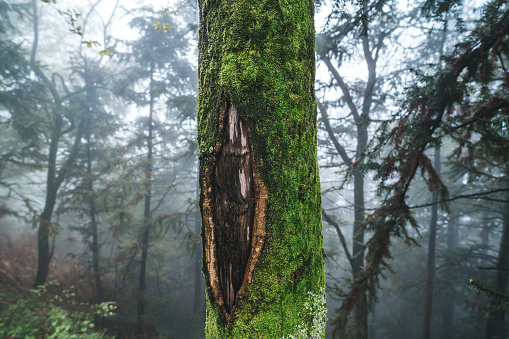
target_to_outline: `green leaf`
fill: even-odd
[[[111,53],[113,50],[109,48],[107,48],[104,50],[99,52],[100,55],[103,56],[111,56]]]

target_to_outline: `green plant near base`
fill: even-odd
[[[0,291],[0,338],[8,337],[19,338],[64,338],[68,339],[81,338],[93,339],[106,338],[105,331],[95,331],[94,316],[106,317],[114,315],[116,307],[111,301],[92,306],[83,303],[78,304],[72,300],[74,293],[70,290],[64,290],[62,295],[48,296],[47,287],[56,283],[50,282],[32,291],[36,298],[23,297],[4,291]],[[90,310],[90,312],[76,311],[54,305],[55,301],[72,306],[79,306]],[[39,299],[47,296],[48,303]]]

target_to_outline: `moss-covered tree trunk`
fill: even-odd
[[[208,298],[206,333],[208,338],[322,338],[324,334],[326,317],[321,224],[321,202],[317,162],[316,129],[316,105],[314,93],[314,13],[313,0],[304,0],[291,2],[270,0],[200,0],[199,67],[198,141],[200,148],[200,205],[202,214],[204,255],[203,266]]]

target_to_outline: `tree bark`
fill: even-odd
[[[430,235],[428,249],[427,277],[426,281],[425,296],[425,306],[423,324],[423,332],[422,339],[430,339],[431,333],[432,302],[433,300],[433,285],[435,265],[435,257],[437,224],[438,210],[438,190],[434,190],[432,193],[432,206],[430,226]],[[434,162],[435,172],[440,173],[440,147],[437,147],[435,151]]]
[[[200,206],[202,215],[203,267],[207,292],[207,313],[206,334],[208,338],[278,338],[291,336],[319,338],[324,335],[326,317],[321,225],[321,202],[317,161],[316,130],[316,105],[314,93],[314,8],[312,0],[289,4],[271,0],[262,2],[246,0],[200,0],[199,63],[200,89],[198,103],[198,140],[200,148]]]

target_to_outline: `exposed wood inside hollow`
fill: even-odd
[[[217,259],[220,283],[226,310],[230,312],[235,302],[235,296],[242,284],[248,259],[250,254],[254,212],[254,187],[252,165],[252,156],[246,124],[242,118],[238,115],[237,110],[234,106],[230,106],[226,118],[223,143],[221,151],[216,161],[214,172],[214,184],[213,188],[214,200],[214,217],[216,237]]]
[[[225,102],[219,113],[219,133],[224,137],[216,145],[213,156],[206,167],[202,170],[201,180],[202,184],[202,198],[201,196],[205,267],[207,271],[208,285],[214,301],[221,309],[226,321],[231,323],[240,299],[248,295],[248,287],[252,280],[255,265],[262,253],[266,235],[265,218],[267,191],[256,168],[262,163],[255,159],[252,146],[249,141],[250,129],[235,107]]]

